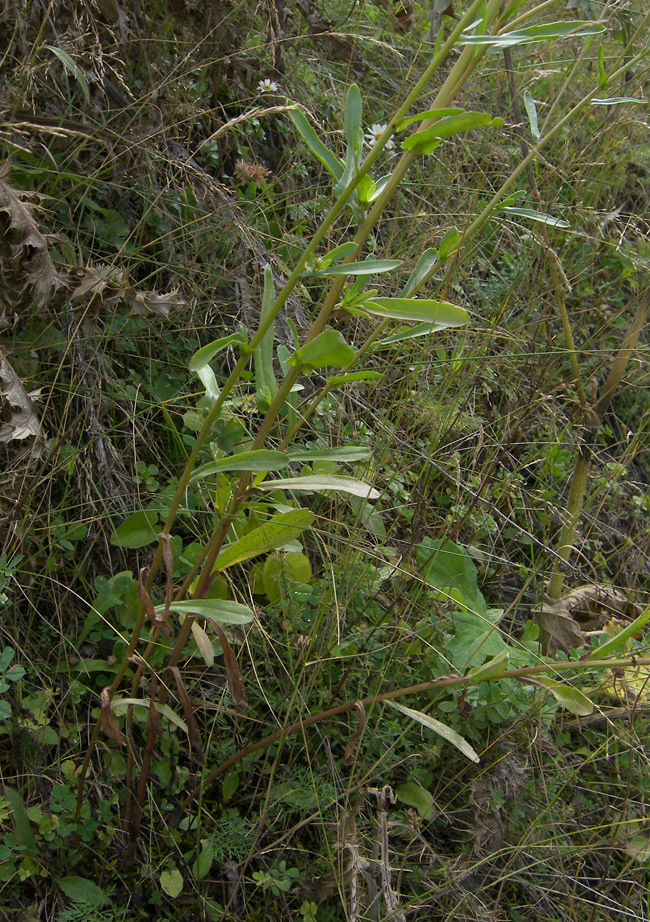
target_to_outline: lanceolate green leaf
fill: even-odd
[[[111,711],[118,715],[122,713],[130,706],[150,708],[150,698],[127,698],[113,698],[111,701]],[[156,708],[162,715],[167,717],[171,722],[184,732],[188,732],[188,728],[186,723],[181,717],[177,715],[169,705],[156,702]]]
[[[83,71],[71,56],[66,52],[56,46],[48,45],[43,46],[53,52],[63,65],[65,69],[70,75],[74,77],[79,84],[85,99],[88,104],[90,101],[90,93],[87,80]]]
[[[330,387],[339,386],[343,384],[364,381],[378,380],[384,377],[383,373],[368,371],[360,371],[358,372],[351,372],[347,374],[335,375],[328,377],[327,382]]]
[[[289,456],[283,452],[267,449],[261,449],[228,456],[206,464],[195,470],[189,482],[193,482],[203,479],[216,473],[230,471],[247,471],[254,472],[276,470],[287,467],[289,463]]]
[[[407,298],[414,290],[418,288],[424,278],[431,270],[435,265],[438,260],[438,251],[433,248],[429,248],[422,253],[403,290],[403,297]]]
[[[267,389],[272,399],[278,391],[278,386],[273,367],[273,350],[275,325],[273,321],[255,349],[254,358],[255,380],[256,392],[259,399],[264,389]],[[273,274],[271,266],[267,265],[264,269],[264,282],[262,304],[260,314],[260,328],[265,324],[273,308],[275,298],[274,289]]]
[[[320,139],[305,116],[300,110],[294,109],[289,111],[289,116],[305,142],[312,152],[329,171],[335,180],[339,180],[343,174],[344,168],[343,162],[328,149]]]
[[[570,224],[565,220],[531,209],[512,206],[505,206],[502,210],[510,214],[525,218],[544,224],[560,228],[569,228]]]
[[[374,298],[359,305],[361,309],[368,313],[385,318],[402,320],[426,322],[431,325],[431,331],[452,327],[464,326],[469,320],[469,316],[466,310],[449,302],[420,299],[394,298]]]
[[[309,449],[299,449],[290,451],[290,459],[292,462],[299,461],[303,463],[307,463],[318,460],[327,460],[342,463],[359,461],[367,459],[371,453],[371,449],[363,447],[342,446],[335,448]]]
[[[236,564],[276,549],[294,540],[306,529],[311,525],[315,517],[311,511],[304,509],[293,509],[286,513],[281,513],[226,547],[216,560],[213,571],[218,572]]]
[[[404,328],[399,332],[384,338],[373,344],[373,349],[376,350],[386,348],[397,342],[401,342],[427,335],[430,335],[438,329],[435,324],[427,323],[421,323],[405,329]]]
[[[246,344],[246,336],[242,333],[238,332],[216,340],[198,350],[191,358],[189,364],[190,371],[197,372],[211,361],[217,354],[225,349],[232,344]]]
[[[448,108],[430,109],[416,115],[411,116],[404,119],[397,125],[396,130],[400,132],[413,123],[427,120],[433,118],[441,118],[447,116],[459,114],[465,111],[461,108],[455,107]]]
[[[329,329],[324,331],[296,351],[287,361],[288,365],[299,368],[307,373],[317,368],[333,366],[340,367],[348,365],[354,359],[354,349],[347,344],[339,331]]]
[[[254,612],[247,606],[230,600],[212,599],[197,599],[193,600],[174,601],[169,605],[169,610],[184,614],[199,615],[207,619],[223,624],[230,624],[241,625],[249,623],[254,619]],[[164,604],[155,607],[155,613],[162,613],[165,609]]]
[[[323,258],[323,262],[329,265],[330,263],[338,261],[352,254],[356,253],[359,249],[359,245],[352,241],[349,241],[328,252]]]
[[[462,35],[458,42],[459,45],[487,45],[497,49],[563,37],[569,35],[573,37],[584,37],[599,34],[605,31],[605,26],[597,22],[573,20],[574,21],[561,21],[533,26],[496,35]]]
[[[402,264],[402,260],[370,260],[325,266],[321,268],[314,269],[304,274],[311,276],[343,276],[352,275],[359,276],[383,273],[391,271],[397,268]]]
[[[349,147],[353,148],[356,159],[360,155],[363,142],[362,119],[362,100],[360,91],[358,85],[352,84],[347,91],[345,103],[345,112],[344,117],[346,141]]]
[[[422,712],[405,706],[393,701],[388,701],[387,704],[436,733],[460,751],[471,760],[476,763],[480,762],[480,758],[471,745],[453,729]]]
[[[535,140],[539,140],[540,134],[538,122],[538,118],[536,104],[534,99],[528,90],[526,90],[523,95],[524,106],[528,117],[532,136]]]
[[[258,489],[270,491],[285,489],[300,492],[326,492],[333,491],[346,493],[368,499],[379,499],[380,493],[365,482],[349,477],[334,475],[309,475],[303,477],[269,481],[262,484]]]
[[[592,98],[591,105],[598,106],[610,106],[627,103],[632,104],[648,105],[648,100],[631,97],[611,97],[609,98]]]
[[[434,151],[439,145],[440,140],[462,132],[489,125],[499,125],[504,123],[502,118],[493,118],[489,113],[475,112],[462,112],[462,113],[441,118],[432,126],[412,135],[402,143],[402,149],[407,151],[413,149],[420,153],[426,154]]]
[[[539,685],[547,689],[556,699],[560,705],[570,712],[578,716],[587,716],[593,712],[594,705],[592,701],[582,692],[578,689],[571,686],[543,676],[536,676],[534,680],[531,680],[532,684]]]

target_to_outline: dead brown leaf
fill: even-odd
[[[22,200],[26,193],[13,189],[9,183],[9,161],[5,161],[0,167],[0,213],[6,215],[4,232],[4,236],[9,245],[7,249],[9,258],[5,259],[5,247],[0,253],[0,270],[5,278],[12,279],[20,290],[32,287],[36,305],[41,308],[47,304],[56,290],[64,284],[64,279],[56,269],[50,256],[47,239],[41,232],[32,214],[33,206]]]
[[[208,624],[214,629],[218,636],[223,652],[228,684],[234,703],[240,707],[249,708],[245,688],[241,679],[241,675],[238,663],[235,655],[221,626],[217,622],[209,620]]]
[[[104,688],[101,692],[100,700],[101,702],[101,721],[103,730],[107,737],[120,745],[125,745],[125,741],[120,731],[118,723],[111,710],[111,698],[109,688]]]
[[[35,413],[30,395],[26,391],[20,379],[0,348],[0,422],[4,423],[0,429],[0,442],[6,442],[25,439],[31,437],[35,438],[35,449],[40,455],[45,444],[45,440],[40,421]],[[33,395],[37,396],[39,392],[34,390]]]
[[[177,290],[164,294],[159,294],[153,291],[136,292],[131,288],[124,295],[131,305],[130,314],[134,316],[145,316],[151,313],[167,317],[172,309],[177,310],[185,306],[185,299],[180,296]]]
[[[580,648],[588,643],[588,634],[601,630],[613,618],[617,618],[627,624],[638,616],[640,610],[632,603],[622,591],[606,586],[596,584],[576,588],[559,600],[544,600],[538,611],[534,612],[540,623],[543,648],[549,656],[554,656],[558,651],[567,652],[572,648]]]
[[[192,748],[197,753],[197,759],[201,764],[205,764],[205,756],[198,727],[191,702],[180,673],[179,667],[171,666],[166,670],[173,675],[176,684],[178,695],[182,705],[185,718],[188,728],[188,734]]]

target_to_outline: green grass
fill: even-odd
[[[367,351],[357,368],[382,376],[339,385],[328,380],[346,364],[339,340],[335,362],[295,376],[301,387],[274,411],[268,364],[243,363],[233,341],[211,363],[224,403],[209,432],[205,382],[187,368],[198,348],[233,333],[257,334],[266,262],[277,295],[337,200],[327,171],[312,155],[284,111],[251,117],[253,107],[300,103],[328,148],[345,157],[344,100],[352,82],[362,88],[364,128],[388,121],[432,59],[425,5],[415,4],[413,31],[399,33],[389,4],[322,7],[340,44],[313,37],[297,11],[277,30],[282,8],[222,7],[223,23],[184,8],[90,14],[85,8],[54,3],[43,22],[15,20],[5,54],[8,168],[0,202],[3,225],[0,339],[3,472],[0,476],[0,796],[0,905],[50,920],[139,918],[228,920],[543,919],[577,922],[647,917],[647,673],[567,666],[643,610],[648,597],[647,335],[642,330],[604,419],[590,429],[588,420],[648,282],[648,149],[644,132],[645,105],[586,106],[544,146],[533,167],[538,200],[524,172],[510,190],[524,193],[514,204],[568,220],[570,229],[550,228],[498,208],[458,253],[441,263],[418,295],[469,309],[468,325]],[[521,139],[534,142],[527,120],[516,126],[502,52],[486,56],[451,104],[503,118],[505,124],[454,135],[429,156],[418,155],[369,234],[362,258],[403,260],[397,272],[373,275],[367,287],[396,298],[421,255],[455,227],[464,235],[522,159]],[[534,20],[607,18],[607,33],[512,48],[518,103],[527,89],[550,130],[598,83],[600,41],[605,73],[622,72],[596,95],[644,97],[647,58],[629,64],[648,36],[644,9],[631,3],[545,7]],[[576,458],[589,449],[590,475],[564,575],[566,593],[584,584],[625,592],[627,603],[608,601],[580,623],[587,646],[558,654],[556,694],[498,670],[546,666],[534,616],[555,565]],[[317,458],[270,470],[266,479],[345,476],[379,491],[372,503],[344,493],[253,490],[238,469],[181,480],[198,435],[205,440],[193,468],[246,451],[359,448],[354,462]],[[326,322],[358,350],[377,319],[341,310],[326,276],[299,277],[273,327],[276,377],[295,374],[285,360]],[[202,562],[288,512],[313,512],[313,522],[210,576]],[[250,614],[216,631],[207,619],[161,614],[170,588],[223,613],[224,600]],[[22,404],[42,423],[44,439],[16,438],[16,396],[7,401],[7,366],[35,401]],[[359,215],[347,207],[326,231],[319,256],[355,236]],[[444,723],[480,755],[477,765],[425,724],[427,716]],[[402,134],[371,170],[375,180],[398,169]],[[179,502],[166,561],[155,547],[176,492]],[[426,716],[411,721],[380,697],[424,683],[428,687],[395,700]],[[413,109],[425,111],[453,68],[454,52]],[[63,284],[36,291],[31,272],[58,272]],[[617,656],[648,655],[640,633]],[[106,689],[140,704],[111,711]],[[361,78],[345,59],[353,47],[369,68]],[[562,300],[575,345],[574,365],[561,318]],[[126,107],[103,90],[104,75],[125,97]],[[593,714],[577,717],[582,692],[595,703]],[[279,90],[260,97],[256,84],[270,76]],[[466,676],[493,659],[495,675]],[[408,326],[392,320],[379,338]],[[458,22],[443,16],[445,39]],[[576,367],[587,399],[581,409]]]

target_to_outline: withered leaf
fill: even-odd
[[[132,288],[125,293],[125,296],[131,305],[130,314],[136,316],[145,316],[150,313],[152,313],[167,317],[172,309],[180,309],[186,304],[185,299],[180,296],[177,290],[164,294],[159,294],[153,291],[135,292]]]
[[[543,646],[548,655],[553,656],[559,651],[567,652],[572,648],[582,647],[589,641],[585,633],[602,630],[606,623],[614,617],[620,618],[624,623],[635,619],[641,611],[629,601],[625,593],[612,587],[595,584],[576,588],[559,600],[546,599],[535,614],[539,620]]]
[[[102,728],[107,737],[120,745],[125,745],[125,741],[120,731],[118,723],[111,710],[111,698],[109,688],[103,688],[100,696],[101,708],[101,718]]]
[[[201,764],[205,764],[205,757],[198,727],[194,714],[193,708],[188,694],[183,682],[180,671],[175,665],[167,668],[167,672],[171,672],[174,678],[188,728],[188,734],[192,748],[197,754],[197,759]]]
[[[20,379],[0,348],[0,422],[4,423],[0,429],[0,442],[6,442],[34,437],[42,448],[44,444],[44,437],[40,422],[34,411],[32,401],[24,388]]]
[[[106,305],[113,304],[123,297],[126,285],[122,272],[109,265],[86,266],[83,276],[71,295],[72,299],[78,298],[85,294],[90,293],[93,297],[97,297]]]
[[[8,181],[9,173],[9,162],[5,161],[0,167],[0,213],[7,215],[8,225],[6,232],[7,239],[13,240],[11,264],[5,267],[5,275],[17,278],[23,289],[32,285],[35,303],[42,308],[48,302],[55,291],[64,284],[63,277],[58,273],[50,256],[46,237],[41,233],[32,215],[32,206],[22,200],[25,193],[12,188]]]
[[[138,593],[140,601],[147,616],[160,631],[168,638],[172,638],[172,631],[170,626],[167,622],[168,612],[160,618],[156,613],[151,597],[144,584],[144,577],[147,572],[147,568],[143,568],[139,571],[138,578]]]
[[[234,702],[238,707],[249,708],[245,688],[241,679],[241,675],[238,663],[235,655],[221,626],[217,622],[209,620],[208,624],[214,629],[218,636],[222,649],[224,657],[224,661],[229,689]]]

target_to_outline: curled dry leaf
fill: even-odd
[[[534,614],[539,621],[543,646],[548,655],[553,656],[559,651],[567,652],[572,648],[580,648],[588,644],[588,634],[603,630],[604,626],[614,618],[625,624],[635,619],[641,611],[631,602],[623,592],[608,586],[592,585],[577,588],[559,600],[546,600]]]
[[[103,730],[107,737],[120,745],[125,745],[125,741],[120,730],[116,719],[111,710],[111,698],[109,688],[102,689],[100,698],[101,704],[101,721]]]
[[[40,456],[45,441],[40,422],[34,411],[32,401],[12,367],[0,348],[0,424],[0,442],[7,442],[32,437],[36,439],[35,447]]]
[[[72,293],[71,299],[78,298],[86,294],[96,297],[105,305],[115,304],[124,295],[126,284],[123,273],[108,265],[100,264],[86,267],[79,283]]]
[[[238,663],[235,655],[221,626],[216,621],[208,621],[208,624],[214,629],[218,636],[223,652],[228,684],[231,695],[235,704],[240,707],[249,708],[245,688],[241,679],[241,675]]]
[[[41,308],[46,305],[56,290],[64,283],[63,278],[57,271],[50,256],[46,237],[41,233],[32,215],[32,206],[23,201],[24,193],[12,188],[8,181],[9,175],[9,162],[5,161],[0,167],[0,227],[6,240],[10,243],[8,260],[5,256],[5,250],[0,251],[0,271],[4,278],[14,283],[20,291],[31,287],[36,305]]]
[[[136,316],[145,316],[152,313],[167,317],[172,309],[176,310],[182,308],[186,302],[179,294],[177,290],[164,294],[159,294],[153,291],[135,292],[132,288],[126,291],[125,296],[131,305],[130,314]]]
[[[205,764],[205,757],[198,727],[191,702],[180,673],[178,667],[172,666],[167,668],[167,672],[171,672],[174,678],[188,728],[188,734],[191,746],[197,755],[197,759],[201,764]]]
[[[168,611],[163,614],[159,617],[156,612],[150,595],[145,586],[144,581],[144,576],[148,572],[146,568],[142,568],[139,572],[138,577],[138,593],[140,601],[147,616],[160,631],[168,638],[172,638],[172,631],[167,619],[170,616]]]

